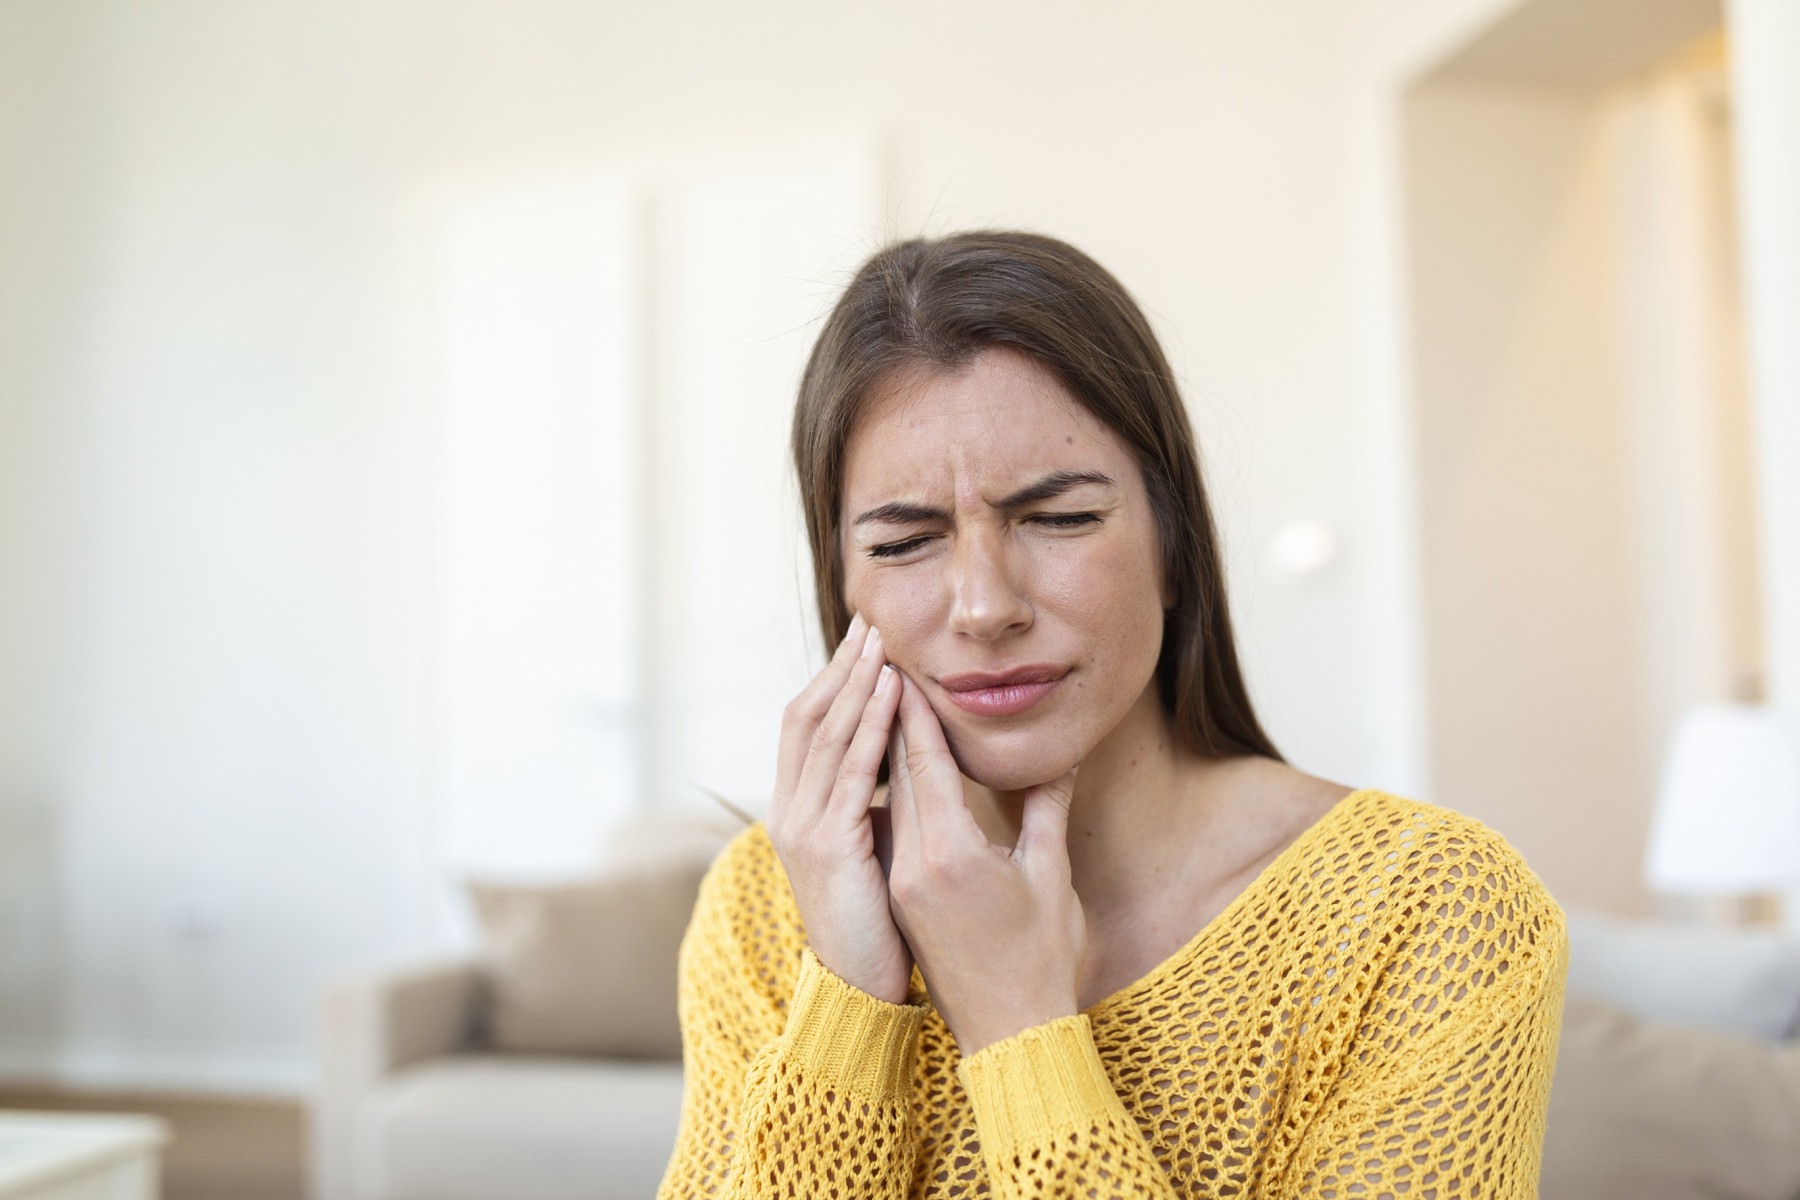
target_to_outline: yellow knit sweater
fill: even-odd
[[[916,1004],[892,1005],[859,992],[823,968],[807,947],[788,882],[761,825],[739,836],[710,871],[682,948],[680,998],[687,1082],[679,1139],[659,1196],[847,1200],[983,1196],[1049,1198],[1287,1197],[1428,1200],[1534,1197],[1568,956],[1562,913],[1524,862],[1496,833],[1451,811],[1370,790],[1348,796],[1290,846],[1186,946],[1138,981],[1079,1014],[1027,1030],[965,1060],[914,976]]]

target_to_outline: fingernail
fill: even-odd
[[[878,629],[871,628],[864,643],[861,653],[863,657],[869,656],[879,649],[881,644],[881,637]]]
[[[891,684],[895,669],[890,665],[884,664],[880,670],[874,692],[875,696],[882,696]]]
[[[844,638],[845,643],[853,640],[865,628],[865,622],[859,612],[854,614]]]

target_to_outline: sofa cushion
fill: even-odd
[[[575,882],[524,884],[470,881],[469,889],[483,933],[482,957],[488,977],[487,1035],[493,1048],[518,1052],[587,1054],[679,1060],[681,1051],[677,1004],[677,953],[707,864],[690,858]]]
[[[1781,931],[1725,928],[1662,921],[1627,921],[1573,908],[1566,915],[1570,943],[1569,994],[1587,996],[1646,1019],[1682,1023],[1773,1039],[1800,1033],[1800,939]]]
[[[533,1059],[511,1056],[455,1056],[431,1060],[392,1075],[362,1099],[352,1148],[357,1197],[371,1200],[644,1200],[655,1192],[676,1140],[682,1093],[682,1072],[676,1064]]]
[[[1699,1028],[1645,1021],[1598,1002],[1572,995],[1567,1000],[1549,1108],[1540,1193],[1542,1200],[1788,1200],[1800,1194],[1800,1042],[1776,1043]]]

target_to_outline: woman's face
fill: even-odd
[[[848,443],[841,515],[847,601],[881,632],[886,656],[924,690],[964,775],[995,790],[1013,790],[1055,779],[1089,754],[1151,687],[1161,644],[1165,599],[1157,532],[1140,471],[1120,440],[1077,402],[1053,373],[1019,352],[991,348],[955,374],[924,368],[901,375],[874,395]]]

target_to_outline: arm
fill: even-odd
[[[914,1147],[910,1110],[911,1070],[924,1009],[879,1001],[833,976],[807,949],[785,1014],[773,977],[784,954],[768,937],[777,868],[771,856],[745,853],[754,831],[738,841],[707,877],[681,954],[680,985],[686,1088],[676,1147],[659,1192],[660,1200],[838,1195],[843,1200],[902,1200],[910,1188]]]

